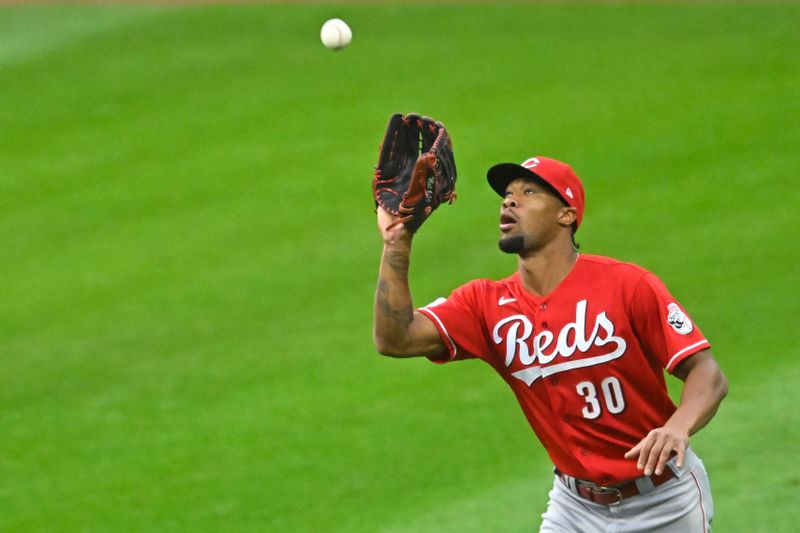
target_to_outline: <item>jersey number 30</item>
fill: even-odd
[[[625,401],[619,380],[615,377],[611,376],[604,379],[601,383],[600,387],[602,392],[603,402],[607,411],[613,414],[620,414],[625,408]],[[602,413],[602,409],[595,385],[588,381],[584,381],[577,384],[576,389],[578,393],[585,399],[587,405],[582,410],[583,417],[587,419],[597,419]]]

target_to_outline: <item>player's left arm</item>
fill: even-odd
[[[722,370],[708,348],[684,359],[673,369],[673,374],[684,382],[679,406],[663,427],[652,429],[646,437],[624,455],[628,459],[638,459],[637,465],[646,475],[661,474],[671,456],[676,453],[678,467],[683,465],[685,451],[688,446],[689,437],[705,426],[715,414],[728,389],[728,384]]]

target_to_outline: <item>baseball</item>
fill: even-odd
[[[344,48],[351,42],[352,36],[352,32],[349,26],[341,19],[335,18],[327,21],[323,24],[320,33],[320,37],[322,42],[326,48],[336,50]]]

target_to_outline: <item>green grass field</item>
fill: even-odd
[[[158,531],[535,532],[552,480],[549,461],[502,381],[480,361],[439,367],[423,361],[397,361],[376,356],[371,339],[372,300],[380,250],[369,183],[381,136],[390,113],[418,111],[445,121],[453,136],[459,171],[459,201],[438,211],[416,238],[411,277],[416,301],[421,306],[474,277],[503,277],[516,263],[496,250],[497,198],[484,182],[490,164],[542,154],[570,161],[587,184],[587,215],[578,237],[583,251],[637,262],[659,274],[709,337],[730,381],[730,394],[712,423],[692,440],[712,475],[718,532],[795,532],[800,522],[798,303],[797,176],[800,171],[800,5],[618,4],[471,5],[53,6],[1,7],[0,13],[0,531]],[[346,19],[355,32],[351,47],[335,53],[321,47],[319,25],[332,16]]]

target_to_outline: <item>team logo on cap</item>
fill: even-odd
[[[565,192],[568,197],[572,199],[574,199],[574,196],[572,191],[571,188],[568,187]]]
[[[531,169],[539,165],[540,163],[539,159],[535,157],[534,158],[530,158],[523,162],[521,166],[525,167],[526,168]]]
[[[682,311],[676,303],[671,303],[667,306],[668,312],[667,320],[670,326],[678,333],[682,335],[689,335],[693,330],[693,324],[686,314]]]

